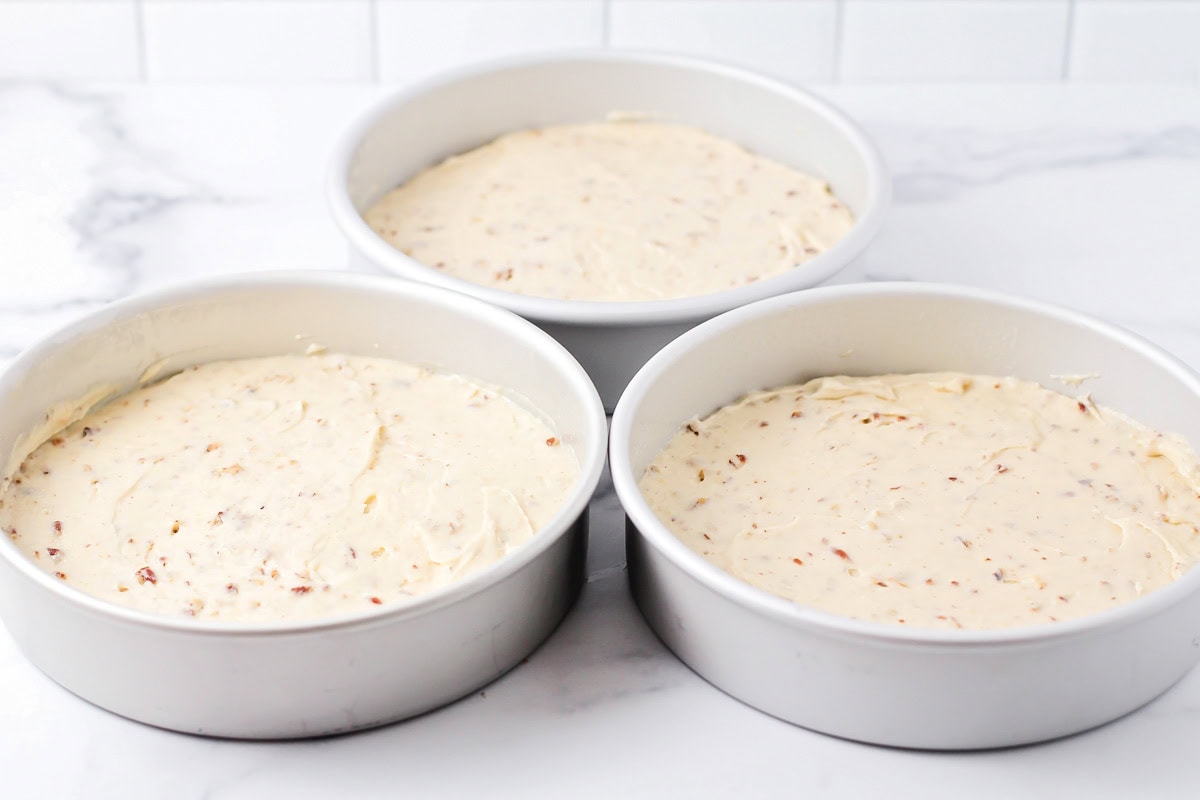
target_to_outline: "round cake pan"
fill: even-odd
[[[79,399],[98,386],[132,389],[149,369],[162,378],[190,365],[216,360],[303,352],[314,343],[332,352],[390,358],[446,369],[495,386],[542,415],[579,457],[580,474],[563,508],[533,540],[506,558],[457,583],[401,605],[313,620],[261,623],[214,622],[148,614],[107,603],[62,583],[32,563],[7,536],[0,537],[0,616],[25,655],[47,675],[81,697],[118,714],[164,728],[223,737],[276,738],[314,736],[367,728],[422,713],[467,694],[513,667],[547,637],[569,609],[581,586],[587,538],[587,507],[603,467],[607,423],[598,395],[583,369],[559,343],[518,316],[446,290],[388,278],[332,273],[277,273],[204,281],[117,302],[55,333],[25,352],[0,377],[0,460],[13,468],[27,450],[16,450],[20,438],[43,422],[52,405]]]
[[[516,312],[548,331],[571,351],[590,374],[610,411],[633,373],[659,348],[698,322],[748,302],[822,283],[854,262],[877,233],[889,201],[890,185],[882,158],[866,134],[842,112],[808,92],[742,69],[684,57],[605,51],[511,59],[456,71],[384,98],[351,126],[335,150],[326,185],[334,221],[349,241],[351,263],[460,291]],[[427,167],[512,131],[556,124],[603,121],[611,112],[645,113],[664,121],[691,124],[827,181],[857,218],[852,230],[828,251],[783,274],[739,288],[695,297],[643,302],[593,302],[556,300],[507,292],[459,279],[413,260],[378,236],[361,217],[377,199]]]
[[[963,749],[1010,746],[1059,737],[1108,722],[1143,705],[1171,686],[1200,659],[1200,568],[1134,602],[1071,621],[997,630],[925,630],[861,621],[805,607],[755,588],[709,563],[673,536],[652,512],[637,488],[642,472],[688,418],[707,415],[752,390],[786,385],[825,375],[864,375],[948,370],[1022,378],[1068,394],[1083,391],[1054,376],[1095,373],[1085,387],[1096,401],[1153,427],[1200,443],[1200,379],[1178,360],[1126,331],[1071,311],[974,289],[918,284],[876,284],[822,288],[773,298],[729,312],[681,336],[649,361],[630,383],[613,417],[610,460],[615,487],[628,516],[627,545],[630,582],[636,603],[661,640],[700,676],[732,696],[784,720],[841,737],[906,748]]]

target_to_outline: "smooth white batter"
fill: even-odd
[[[499,560],[535,535],[563,505],[580,470],[573,451],[544,422],[495,391],[459,377],[383,359],[313,354],[209,363],[131,393],[81,417],[33,451],[0,489],[0,527],[36,564],[69,584],[98,597],[140,610],[218,620],[264,621],[312,617],[387,606],[448,585]]]
[[[567,300],[632,301],[694,296],[742,286],[793,269],[828,249],[852,228],[852,215],[822,181],[748,151],[734,143],[688,126],[640,121],[627,121],[550,127],[512,133],[426,170],[383,197],[364,214],[367,222],[384,239],[418,261],[468,281],[513,292]]]
[[[1184,441],[1148,429],[1107,408],[1014,379],[941,373],[860,378],[832,377],[752,395],[705,418],[687,423],[644,473],[639,486],[654,512],[677,537],[711,562],[754,585],[802,604],[860,619],[922,627],[998,628],[1071,619],[1128,602],[1175,580],[1200,558],[1200,461]]]

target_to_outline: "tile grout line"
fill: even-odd
[[[375,84],[380,84],[380,36],[378,20],[378,0],[369,0],[368,4],[369,18],[369,55],[370,83]]]
[[[149,83],[147,64],[146,39],[146,30],[144,18],[144,0],[135,0],[134,7],[134,17],[137,53],[138,78],[141,83]]]
[[[833,83],[842,83],[842,42],[844,31],[845,0],[836,0],[834,25],[833,48],[832,56],[833,62],[831,75]]]
[[[1064,82],[1070,81],[1070,72],[1073,53],[1077,0],[1068,0],[1066,25],[1063,60],[1060,79]]]

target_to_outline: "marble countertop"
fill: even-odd
[[[1073,797],[1195,796],[1191,767],[1200,721],[1200,673],[1193,673],[1151,705],[1100,729],[1052,743],[1003,751],[944,754],[886,749],[837,740],[777,721],[723,695],[676,661],[649,631],[630,600],[624,572],[622,517],[614,495],[605,488],[593,505],[588,584],[578,604],[554,636],[523,665],[484,690],[421,718],[373,731],[309,742],[259,743],[210,740],[156,730],[103,712],[64,691],[27,663],[0,628],[0,797],[169,797],[178,798],[436,796],[487,797],[785,797],[1037,797],[1054,788]],[[1200,368],[1200,90],[1184,86],[834,87],[818,90],[861,120],[880,143],[895,175],[895,206],[860,272],[842,280],[937,280],[991,287],[1068,305],[1129,327]],[[115,298],[189,277],[247,270],[344,268],[346,248],[326,214],[322,186],[327,154],[346,121],[379,94],[377,87],[289,88],[62,86],[0,83],[0,365],[52,329]]]

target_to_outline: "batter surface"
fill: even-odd
[[[1200,557],[1200,460],[1183,441],[1150,430],[1106,408],[1015,379],[940,373],[855,378],[831,377],[751,395],[701,420],[689,421],[642,475],[640,488],[654,512],[675,535],[714,564],[756,586],[804,605],[864,620],[936,628],[1002,628],[1071,619],[1125,603],[1174,581]]]
[[[430,168],[384,196],[364,214],[366,222],[388,242],[420,262],[472,282],[513,292],[567,300],[632,301],[694,296],[742,286],[787,271],[825,251],[852,228],[852,216],[824,182],[749,152],[736,144],[688,126],[637,121],[556,126],[516,132]]]
[[[0,527],[36,564],[71,585],[103,599],[145,611],[218,620],[263,621],[306,618],[385,606],[449,585],[518,549],[552,518],[566,499],[580,468],[572,451],[542,420],[494,391],[455,376],[383,359],[314,354],[208,363],[128,394],[84,416],[33,451],[0,489]]]

